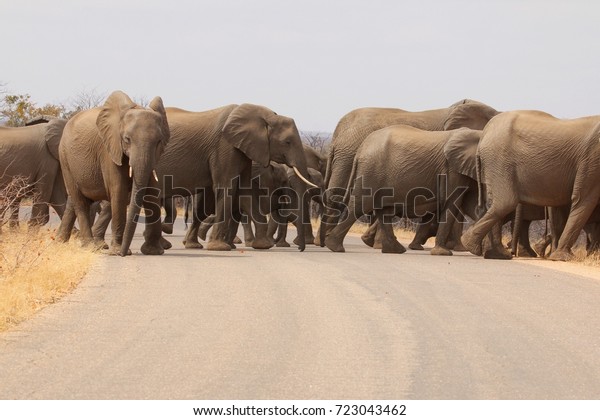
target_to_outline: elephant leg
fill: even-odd
[[[290,245],[286,240],[288,227],[288,223],[286,222],[284,223],[279,223],[278,232],[277,236],[275,240],[276,247],[290,247]]]
[[[279,224],[272,215],[269,218],[267,232],[267,236],[272,240],[274,236],[276,232],[277,233],[279,226]]]
[[[393,216],[393,208],[389,209],[383,208],[385,209],[377,209],[375,212],[377,219],[379,222],[379,229],[382,235],[382,253],[391,253],[400,254],[406,252],[406,248],[398,242],[394,234],[392,220]]]
[[[453,255],[451,248],[448,244],[450,235],[455,232],[455,225],[461,225],[460,230],[462,233],[462,226],[457,219],[458,214],[452,214],[449,207],[445,205],[440,215],[442,217],[437,230],[434,248],[431,249],[430,254],[432,255],[445,256],[449,256]],[[457,209],[462,207],[463,199],[461,194],[454,203]]]
[[[249,217],[247,217],[242,224],[244,233],[244,238],[245,246],[247,247],[251,247],[253,242],[255,239],[254,233],[252,229],[252,223]]]
[[[192,208],[192,222],[186,233],[183,243],[184,243],[186,249],[202,249],[203,247],[198,240],[198,236],[205,240],[207,231],[213,226],[216,216],[213,214],[214,210],[214,196],[212,191],[206,190],[204,193],[199,193],[194,196]],[[202,230],[204,236],[199,232]]]
[[[102,201],[100,204],[100,213],[92,227],[92,236],[95,243],[99,246],[105,249],[109,248],[105,241],[105,235],[111,220],[112,216],[112,208],[109,201]]]
[[[233,208],[233,196],[236,191],[228,191],[224,188],[216,187],[214,192],[215,198],[215,222],[206,249],[210,251],[229,251],[233,248],[227,243],[229,226]]]
[[[478,221],[472,226],[462,235],[461,240],[462,243],[468,251],[476,255],[483,255],[482,243],[484,238],[496,224],[500,224],[504,217],[515,209],[518,203],[516,202],[499,203],[497,199],[479,221]],[[496,254],[488,254],[491,256]]]
[[[72,201],[73,200],[68,197],[63,216],[57,232],[57,240],[60,242],[67,242],[70,238],[71,234],[73,230],[76,219],[74,208]]]
[[[206,240],[207,234],[210,229],[213,225],[215,221],[216,216],[215,215],[211,215],[207,217],[199,224],[199,228],[197,228],[197,234],[196,236],[203,240]]]
[[[338,224],[342,215],[345,206],[342,203],[342,198],[345,194],[345,188],[338,188],[334,187],[327,190],[323,193],[323,211],[315,243],[321,247],[326,246],[325,238],[329,235]],[[337,200],[333,200],[333,196],[337,196]],[[329,185],[335,185],[331,179],[332,184]],[[343,183],[346,185],[347,181]],[[347,218],[343,220],[348,220]]]
[[[534,258],[538,256],[531,246],[530,242],[529,231],[531,223],[531,220],[522,220],[521,225],[519,231],[519,240],[518,244],[517,255],[523,257],[529,257]]]
[[[376,240],[376,235],[378,231],[378,226],[379,224],[378,219],[371,215],[371,218],[369,226],[366,232],[361,235],[361,239],[366,245],[370,247],[374,247]]]
[[[260,210],[258,203],[258,201],[252,202],[249,200],[245,200],[246,204],[245,210],[247,215],[250,215],[251,219],[254,223],[255,233],[251,246],[255,249],[269,249],[274,246],[273,240],[269,240],[267,232],[268,228],[268,225],[266,217]],[[250,242],[245,238],[246,243]]]
[[[124,233],[127,216],[127,208],[129,200],[127,199],[128,195],[127,191],[119,191],[112,194],[110,202],[112,238],[110,248],[111,254],[120,255],[121,251],[121,247],[123,240]],[[131,254],[131,250],[127,250],[127,255]],[[80,229],[84,229],[80,222]],[[87,209],[87,214],[89,214],[89,208]],[[78,214],[78,221],[79,219],[79,212]]]
[[[150,194],[145,195],[142,203],[144,208],[145,218],[144,242],[140,249],[143,255],[160,255],[164,254],[165,247],[167,249],[171,247],[171,243],[162,237],[161,220],[161,209],[159,195],[158,182],[151,177],[149,187],[149,191],[157,191],[156,195]]]
[[[491,231],[487,234],[482,242],[482,249],[483,255],[485,259],[512,259],[512,252],[503,246],[502,241],[502,223],[497,223],[492,227]]]
[[[434,215],[430,220],[424,221],[423,220],[418,224],[416,232],[414,237],[412,241],[409,245],[409,248],[413,250],[424,250],[422,245],[426,243],[429,238],[433,236],[437,233],[437,223]]]
[[[334,252],[345,252],[343,245],[343,241],[352,226],[360,216],[364,214],[361,202],[362,202],[362,197],[351,196],[350,198],[347,215],[341,222],[334,227],[330,234],[325,237],[325,246]]]
[[[587,256],[599,251],[600,249],[600,223],[596,222],[596,223],[587,223],[584,229],[586,233],[586,246]]]
[[[163,201],[166,215],[164,220],[161,226],[162,232],[169,234],[173,233],[174,222],[177,216],[177,209],[175,203],[175,197],[171,197],[167,198],[164,198]]]
[[[571,249],[579,236],[581,231],[592,213],[598,202],[598,192],[583,196],[580,190],[574,193],[573,203],[563,232],[558,242],[557,248],[549,255],[549,259],[554,260],[567,261],[573,258]],[[576,183],[577,186],[577,178]]]

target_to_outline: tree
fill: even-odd
[[[63,105],[47,104],[41,107],[37,107],[35,103],[31,99],[30,94],[6,94],[0,102],[0,114],[5,121],[5,125],[14,127],[23,126],[30,120],[42,116],[48,116],[66,118],[67,111]]]
[[[319,153],[324,154],[327,152],[331,138],[331,134],[327,133],[302,131],[301,133],[301,137],[304,143],[305,143],[319,152]]]
[[[105,101],[106,97],[108,96],[106,92],[98,92],[95,88],[90,90],[83,90],[78,93],[72,98],[68,101],[69,105],[69,110],[67,113],[67,117],[69,118],[81,111],[101,106]]]

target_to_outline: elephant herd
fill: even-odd
[[[309,242],[343,253],[343,239],[359,217],[368,216],[372,222],[362,241],[387,253],[404,253],[406,248],[396,239],[391,225],[395,216],[419,220],[418,229],[410,248],[420,250],[427,237],[436,236],[432,255],[452,255],[452,250],[466,250],[486,258],[510,259],[518,250],[525,255],[536,256],[529,244],[528,227],[531,221],[548,217],[553,228],[551,260],[572,259],[571,249],[584,228],[588,233],[590,250],[597,248],[600,235],[600,116],[563,120],[539,111],[500,112],[478,101],[463,100],[445,108],[416,112],[387,108],[361,108],[344,115],[335,129],[327,158],[302,143],[295,121],[256,104],[231,105],[203,112],[164,107],[161,97],[154,98],[146,108],[136,104],[122,91],[113,92],[101,107],[80,112],[68,121],[57,119],[36,126],[17,128],[0,127],[0,187],[18,175],[26,179],[33,195],[32,225],[47,223],[50,204],[62,218],[57,237],[68,241],[77,220],[82,244],[104,244],[104,233],[110,222],[112,231],[111,253],[127,255],[143,207],[145,226],[142,254],[159,255],[172,246],[162,235],[171,232],[176,213],[173,197],[188,197],[193,219],[184,241],[186,248],[203,248],[198,240],[212,227],[206,250],[232,250],[239,222],[243,221],[246,245],[260,250],[285,245],[286,226],[292,221],[300,232],[295,241],[301,251]],[[313,201],[322,207],[321,224],[315,238],[310,223],[310,208]],[[502,244],[501,225],[513,220],[512,254]],[[99,219],[94,224],[92,206],[102,203]],[[475,222],[463,233],[466,216]],[[167,211],[165,221],[161,220],[161,207]],[[10,210],[14,218],[18,199]]]

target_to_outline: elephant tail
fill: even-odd
[[[348,205],[350,197],[351,192],[354,187],[355,183],[355,178],[357,170],[358,163],[358,159],[354,159],[350,175],[348,182],[343,200],[344,205]]]
[[[483,183],[481,161],[480,155],[477,152],[476,157],[476,171],[478,187],[478,198],[477,211],[479,217],[483,216],[484,210]]]

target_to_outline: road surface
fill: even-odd
[[[357,237],[347,237],[345,255],[312,246],[302,253],[293,248],[261,251],[244,248],[225,253],[182,249],[183,228],[179,224],[175,235],[169,236],[175,246],[161,257],[139,255],[139,231],[132,247],[135,256],[125,258],[102,256],[75,292],[9,332],[0,335],[0,398],[7,399],[571,399],[599,399],[600,391],[600,269],[578,270],[576,266],[561,262],[489,261],[465,253],[451,257],[434,257],[425,252],[410,251],[402,255],[384,255],[363,245]]]

